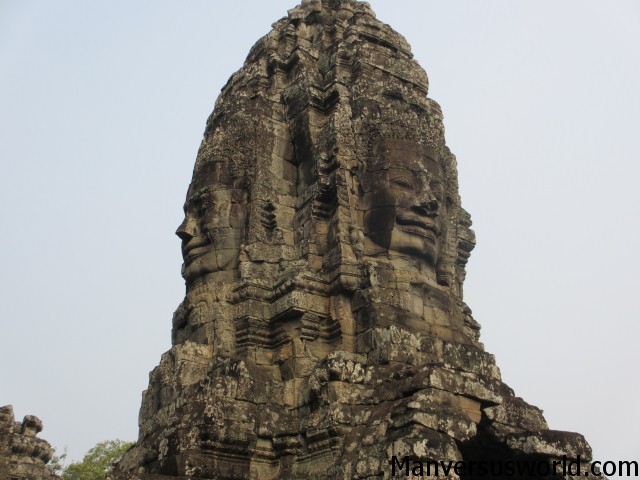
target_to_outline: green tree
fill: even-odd
[[[60,455],[53,455],[53,456],[47,466],[52,473],[56,475],[61,475],[64,470],[66,461],[67,453],[67,447],[65,446],[63,453]]]
[[[61,476],[62,480],[104,480],[108,469],[115,462],[120,459],[123,454],[133,443],[120,440],[111,440],[98,443],[86,453],[82,461],[72,463],[65,468]]]

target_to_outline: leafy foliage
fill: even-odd
[[[120,440],[110,440],[98,443],[86,453],[82,461],[72,463],[64,469],[61,476],[62,480],[104,480],[106,476],[107,471],[115,461],[119,460],[124,453],[133,443]]]
[[[46,466],[53,474],[57,475],[61,475],[64,470],[67,456],[67,449],[65,446],[63,453],[60,455],[54,455]]]

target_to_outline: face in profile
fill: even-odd
[[[445,187],[443,172],[439,164],[427,155],[420,146],[405,141],[391,140],[382,143],[366,170],[363,185],[365,190],[360,204],[364,211],[364,234],[380,249],[421,259],[432,266],[436,265],[440,253],[444,226],[445,205],[444,198]]]
[[[241,189],[205,187],[189,195],[185,204],[185,216],[184,220],[175,233],[182,241],[182,248],[183,260],[182,275],[188,284],[199,278],[218,271],[237,269],[240,246],[242,242],[245,218],[246,193]]]

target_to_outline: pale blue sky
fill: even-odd
[[[0,404],[13,404],[18,416],[34,413],[45,422],[42,436],[77,459],[99,440],[136,438],[138,408],[150,371],[170,345],[171,314],[183,296],[179,240],[174,235],[203,128],[222,84],[242,63],[251,46],[295,1],[69,1],[0,0],[0,216],[5,232],[0,238],[0,363]],[[431,82],[430,96],[443,105],[448,144],[458,156],[463,203],[472,216],[479,243],[469,262],[466,298],[480,324],[486,349],[495,354],[505,381],[529,402],[543,408],[551,428],[583,432],[600,459],[640,459],[638,311],[640,212],[638,136],[640,121],[640,5],[636,0],[489,0],[485,1],[371,0],[378,17],[406,36]]]

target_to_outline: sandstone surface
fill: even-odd
[[[464,270],[475,243],[469,214],[463,209],[458,189],[456,158],[446,145],[441,107],[428,96],[428,76],[413,58],[406,39],[376,18],[368,4],[351,0],[313,0],[292,9],[251,49],[243,67],[229,78],[208,121],[185,202],[185,219],[176,232],[182,241],[186,295],[173,317],[172,346],[151,373],[149,388],[144,392],[139,420],[139,438],[110,476],[114,479],[339,479],[390,478],[392,457],[416,461],[507,460],[551,462],[560,458],[590,460],[590,448],[579,434],[549,430],[541,411],[522,400],[502,381],[494,359],[479,340],[479,326],[463,299]],[[450,478],[475,478],[451,473]]]
[[[53,456],[54,450],[48,442],[36,436],[43,430],[43,423],[38,417],[30,415],[25,416],[22,422],[16,422],[12,405],[0,407],[0,480],[54,480],[60,478],[50,472],[46,465]]]

